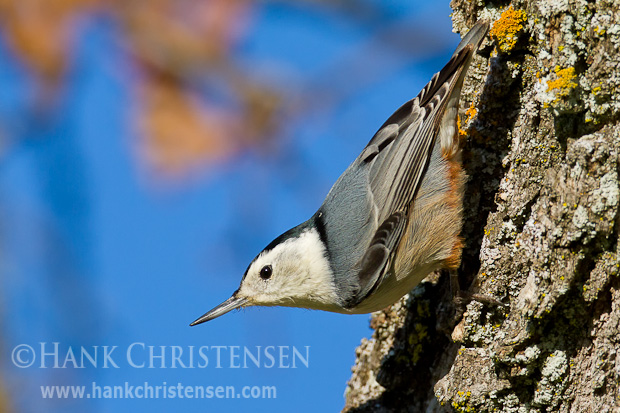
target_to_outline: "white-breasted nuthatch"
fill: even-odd
[[[465,177],[461,164],[461,151],[457,123],[460,93],[464,78],[474,54],[488,31],[488,22],[480,21],[467,33],[444,68],[434,76],[416,97],[402,106],[384,123],[361,153],[337,180],[319,209],[310,219],[277,237],[249,265],[238,288],[230,298],[193,322],[192,326],[211,320],[237,308],[251,306],[287,306],[355,314],[377,311],[394,303],[419,283],[431,272],[441,268],[456,270],[460,264],[462,245],[460,234],[462,223],[462,205]]]

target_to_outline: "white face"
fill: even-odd
[[[298,237],[289,239],[277,245],[270,251],[263,251],[251,264],[236,296],[249,299],[247,305],[272,306],[287,306],[317,309],[331,309],[337,302],[337,298],[328,261],[325,257],[323,246],[316,230],[307,230]]]

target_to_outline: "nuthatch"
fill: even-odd
[[[455,271],[460,264],[463,243],[460,234],[462,223],[462,201],[466,176],[461,166],[461,152],[457,123],[460,94],[464,78],[474,54],[488,31],[488,22],[480,21],[467,33],[444,68],[434,76],[416,97],[403,105],[384,123],[360,154],[334,184],[320,208],[310,219],[277,237],[251,262],[233,296],[194,321],[191,326],[211,320],[237,308],[251,306],[288,306],[353,314],[374,312],[393,304],[425,278],[430,272],[442,268]]]

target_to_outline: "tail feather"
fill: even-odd
[[[440,122],[439,128],[438,139],[444,156],[451,158],[460,152],[460,144],[457,131],[457,120],[461,91],[464,79],[474,55],[488,31],[489,26],[488,21],[484,20],[475,24],[463,38],[455,51],[451,60],[453,60],[457,57],[463,55],[458,61],[465,60],[455,72],[449,63],[442,71],[447,70],[454,76],[453,81],[449,82],[452,86],[448,97],[445,102],[445,109],[443,115],[439,118]]]
[[[488,31],[489,27],[489,22],[486,20],[480,20],[468,31],[462,39],[460,43],[455,50],[454,54],[458,54],[463,48],[471,44],[474,48],[474,50],[477,49]]]

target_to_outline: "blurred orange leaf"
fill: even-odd
[[[229,138],[235,135],[232,129],[239,122],[233,115],[214,106],[209,106],[199,99],[193,99],[176,85],[165,80],[154,79],[144,84],[140,98],[142,104],[138,120],[144,141],[143,152],[145,159],[162,172],[176,174],[194,169],[206,160],[226,157],[233,153],[237,142]]]
[[[59,0],[55,1],[43,0],[25,0],[21,1],[7,0],[0,0],[0,12],[9,42],[27,64],[47,80],[57,81],[66,68],[67,56],[70,49],[69,45],[72,39],[73,20],[76,15],[94,4],[93,0]]]
[[[145,0],[100,2],[96,0],[0,0],[0,15],[4,21],[9,42],[21,58],[43,81],[42,94],[56,90],[71,58],[72,43],[77,35],[74,22],[81,16],[93,11],[103,11],[119,22],[124,34],[124,45],[143,75],[133,91],[139,102],[140,109],[134,119],[141,133],[141,155],[157,170],[178,175],[194,169],[199,165],[230,156],[245,145],[258,143],[273,129],[280,100],[276,92],[260,85],[243,75],[243,71],[236,69],[230,57],[233,46],[243,36],[249,24],[253,5],[249,0]],[[196,77],[207,75],[216,79],[237,95],[238,105],[235,109],[211,103],[212,99],[189,92],[189,85],[196,82]]]

